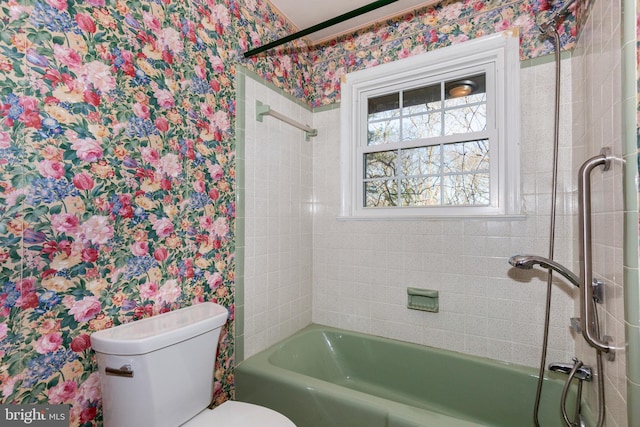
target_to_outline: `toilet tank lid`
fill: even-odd
[[[118,355],[132,355],[145,354],[199,335],[220,327],[225,323],[228,316],[227,309],[217,304],[210,302],[204,302],[144,319],[127,323],[111,328],[95,332],[91,336],[91,344],[94,350],[99,353]]]

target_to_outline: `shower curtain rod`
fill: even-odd
[[[248,58],[288,42],[305,36],[331,26],[366,13],[395,2],[399,0],[378,0],[371,3],[338,16],[325,21],[272,42],[254,49],[248,51],[244,53],[244,57]]]

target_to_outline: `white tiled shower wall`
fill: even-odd
[[[263,122],[256,121],[255,108],[256,100],[269,105],[274,110],[302,123],[312,123],[312,113],[250,78],[245,78],[245,195],[245,259],[244,286],[245,322],[244,333],[245,357],[248,357],[297,331],[311,322],[312,222],[311,202],[312,194],[312,142],[305,141],[304,132],[269,116],[263,116]]]
[[[340,114],[337,108],[313,114],[253,80],[247,78],[246,151],[245,358],[261,350],[310,323],[314,322],[532,366],[538,366],[542,333],[547,273],[540,270],[526,271],[511,269],[507,261],[512,254],[531,253],[547,256],[550,215],[553,120],[554,64],[550,63],[521,68],[522,129],[521,158],[524,219],[513,220],[346,221],[338,219],[340,194],[339,185]],[[575,248],[576,189],[571,146],[571,61],[564,59],[562,78],[561,135],[555,259],[577,271]],[[567,323],[573,313],[574,290],[557,277],[554,292],[549,361],[569,361],[575,346]],[[312,123],[320,133],[308,143],[303,132],[267,116],[262,124],[255,122],[255,98],[300,121]],[[406,309],[406,287],[432,288],[440,292],[440,313],[428,313]]]
[[[554,72],[553,63],[521,68],[522,125],[521,152],[522,182],[525,219],[511,220],[352,221],[338,219],[340,195],[339,188],[339,109],[316,113],[313,121],[320,135],[314,142],[314,155],[313,314],[314,322],[532,366],[538,366],[542,337],[546,282],[546,273],[540,270],[527,272],[510,269],[508,257],[520,253],[548,254],[552,159]],[[572,216],[575,211],[575,182],[571,155],[571,80],[570,61],[564,60],[562,79],[562,114],[555,259],[572,268],[574,235]],[[568,361],[573,354],[573,342],[567,325],[573,314],[573,289],[563,285],[554,289],[552,325],[549,360]],[[407,286],[438,290],[440,294],[440,313],[428,313],[407,309]]]

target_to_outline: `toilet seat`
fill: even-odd
[[[249,403],[233,401],[228,401],[212,410],[206,409],[201,412],[181,427],[288,427],[297,427],[287,417],[271,409]]]

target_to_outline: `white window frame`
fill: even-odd
[[[347,74],[342,83],[341,120],[341,219],[395,219],[425,217],[431,218],[480,217],[505,217],[520,216],[521,203],[520,186],[520,87],[519,36],[517,31],[509,30],[412,57]],[[488,206],[372,207],[363,207],[363,154],[372,148],[366,146],[367,124],[367,98],[374,96],[424,84],[475,74],[486,71],[487,91],[487,132],[482,133],[490,139],[490,202]],[[472,138],[480,137],[479,131],[468,135]]]

